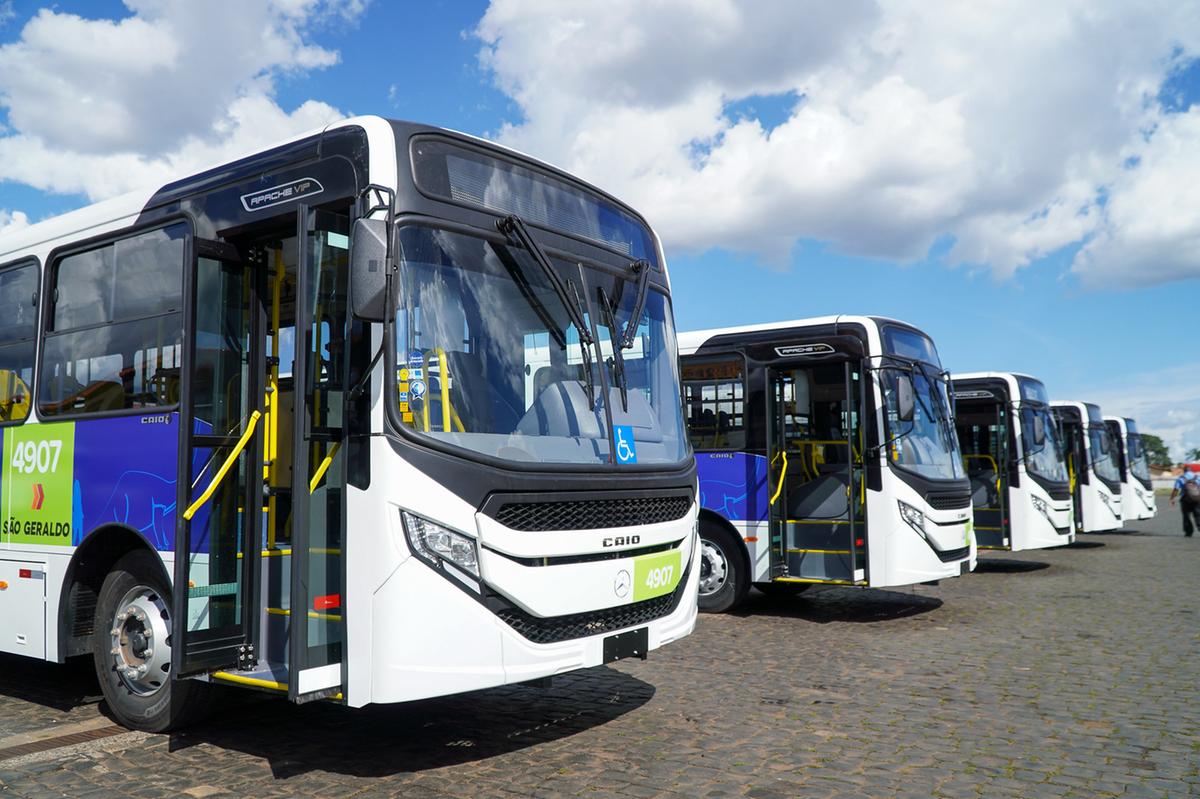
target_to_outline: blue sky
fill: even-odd
[[[1157,428],[1178,447],[1200,445],[1200,356],[1181,341],[1195,341],[1200,280],[1188,261],[1160,274],[1151,255],[1124,263],[1098,249],[1084,261],[1079,252],[1097,239],[1119,241],[1120,232],[1078,223],[1107,213],[1108,192],[1119,192],[1137,170],[1118,168],[1168,158],[1149,149],[1141,156],[1137,137],[1106,146],[1116,166],[1089,183],[1077,177],[1029,180],[1031,201],[997,211],[1012,184],[980,190],[948,189],[933,211],[910,212],[909,203],[879,204],[871,180],[854,170],[841,191],[837,175],[822,175],[823,195],[807,196],[805,174],[794,177],[795,208],[766,196],[771,183],[752,187],[773,225],[765,228],[753,213],[712,198],[736,199],[737,181],[712,188],[704,162],[780,147],[788,126],[843,102],[800,87],[831,85],[836,53],[824,64],[762,64],[753,78],[731,73],[703,124],[676,166],[651,151],[637,172],[607,180],[594,155],[571,162],[582,146],[558,146],[585,125],[596,126],[595,108],[608,109],[612,127],[629,126],[619,103],[686,128],[709,106],[706,92],[659,100],[674,89],[643,85],[636,51],[596,67],[600,81],[573,65],[569,51],[547,52],[548,68],[516,49],[538,21],[512,1],[496,4],[479,36],[474,33],[489,10],[484,2],[375,3],[351,14],[314,13],[296,28],[303,40],[338,56],[332,67],[292,69],[275,61],[246,79],[270,81],[255,87],[287,113],[313,100],[346,114],[373,114],[417,120],[500,139],[579,172],[637,205],[664,234],[673,282],[677,323],[682,330],[839,313],[881,314],[910,321],[934,336],[947,366],[956,372],[989,369],[1023,371],[1042,377],[1055,397],[1105,401],[1114,412],[1145,414],[1149,433]],[[1155,129],[1187,114],[1200,96],[1200,70],[1185,43],[1127,60],[1149,75],[1158,64],[1156,117],[1128,123],[1148,143]],[[917,207],[932,190],[960,182],[960,175],[1012,168],[1023,157],[1047,159],[1041,148],[999,149],[950,175],[939,173],[938,158],[964,160],[956,131],[980,127],[990,119],[983,111],[972,117],[970,100],[961,100],[966,125],[947,124],[930,139],[929,178],[908,196]],[[23,212],[31,222],[83,205],[90,197],[63,184],[34,187],[0,170],[0,213]],[[0,46],[22,41],[25,25],[43,3],[16,0],[0,4]],[[58,1],[52,9],[92,20],[122,20],[133,14],[124,3]],[[1035,226],[1063,196],[1074,203],[1052,234]],[[1118,125],[1080,130],[1077,146],[1092,151],[1091,140],[1124,136]],[[673,190],[707,198],[681,210],[664,199]],[[854,128],[845,137],[866,137],[864,162],[885,146]],[[875,24],[865,4],[862,19],[832,20],[830,27]],[[0,99],[0,120],[12,134],[13,104]],[[971,133],[976,151],[993,145],[985,133]],[[994,94],[1020,96],[1027,86],[1000,86]],[[1006,223],[1016,231],[1002,240],[987,238]],[[920,149],[923,121],[905,149]],[[610,97],[604,74],[625,88]],[[950,100],[931,106],[929,120],[944,112]],[[759,149],[733,151],[740,137]],[[834,205],[827,221],[805,225]],[[1138,187],[1130,186],[1128,203],[1137,206]],[[1019,241],[995,260],[979,256],[1001,250]],[[554,84],[556,62],[567,75]]]

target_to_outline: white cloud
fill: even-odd
[[[1200,361],[1166,369],[1123,377],[1119,388],[1114,388],[1111,381],[1071,394],[1073,398],[1099,404],[1104,414],[1126,416],[1136,420],[1140,431],[1160,436],[1170,449],[1173,459],[1181,461],[1190,450],[1200,446]]]
[[[1097,234],[1077,255],[1072,268],[1092,284],[1116,283],[1129,285],[1148,280],[1169,280],[1200,276],[1200,169],[1200,106],[1193,106],[1188,112],[1162,117],[1149,140],[1130,150],[1130,159],[1136,159],[1136,165],[1121,172],[1110,185],[1111,197],[1103,208],[1104,222]]]
[[[42,8],[21,30],[18,39],[0,47],[0,106],[6,110],[10,130],[0,137],[0,179],[15,180],[43,190],[84,193],[95,199],[161,180],[170,172],[197,167],[338,118],[342,113],[326,104],[309,101],[288,112],[273,100],[275,78],[335,65],[339,54],[309,41],[308,26],[333,14],[356,16],[367,6],[363,0],[215,0],[201,4],[184,0],[125,0],[131,15],[119,20],[90,19]]]
[[[12,0],[2,0],[0,3],[0,27],[4,26],[9,22],[16,18],[16,13],[14,9]]]
[[[1100,6],[1085,0],[934,4],[915,0],[875,4],[736,0],[619,0],[598,4],[577,0],[494,0],[475,32],[483,44],[479,59],[524,115],[495,133],[498,138],[592,179],[645,211],[672,248],[699,250],[717,246],[783,259],[798,239],[820,239],[845,252],[903,260],[919,259],[941,235],[952,235],[951,262],[988,265],[1004,276],[1066,245],[1089,241],[1089,253],[1077,269],[1119,271],[1129,248],[1160,244],[1171,233],[1144,213],[1145,241],[1133,238],[1134,223],[1119,213],[1160,161],[1166,170],[1173,130],[1177,161],[1200,162],[1200,142],[1153,100],[1169,71],[1200,52],[1200,6],[1170,2]],[[784,92],[801,98],[771,130],[728,109],[730,102]],[[1162,269],[1144,258],[1143,280],[1163,280],[1200,272],[1194,264]],[[1134,151],[1143,155],[1137,168],[1122,167]]]
[[[0,209],[0,235],[9,232],[17,230],[28,225],[29,221],[26,215],[19,211],[9,211],[4,209]]]

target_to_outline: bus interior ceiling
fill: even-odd
[[[981,548],[1003,548],[1009,538],[1005,509],[1007,481],[1006,476],[1007,462],[1005,440],[1007,433],[1003,408],[998,402],[959,399],[956,403],[955,421],[966,472],[971,484],[973,511],[977,545]]]
[[[773,485],[778,489],[781,472],[783,484],[773,498],[773,517],[783,523],[786,573],[791,578],[827,582],[854,582],[856,573],[865,570],[865,508],[862,488],[863,434],[859,420],[859,370],[844,362],[801,367],[789,366],[773,370],[773,392],[776,405],[773,462]]]

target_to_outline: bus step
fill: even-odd
[[[856,576],[852,569],[852,556],[849,550],[797,548],[789,548],[787,556],[787,574],[792,577],[821,581],[844,583],[854,583]]]
[[[212,673],[211,678],[215,682],[253,688],[265,691],[286,693],[288,689],[288,667],[284,664],[261,661],[255,668],[248,670],[225,670]]]

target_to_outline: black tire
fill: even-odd
[[[163,732],[181,727],[195,720],[206,704],[208,685],[192,680],[173,680],[170,673],[171,619],[170,589],[161,576],[162,568],[157,556],[145,550],[137,550],[124,555],[106,576],[98,597],[92,646],[96,675],[111,713],[120,724],[131,729],[149,732]],[[137,662],[148,667],[142,674],[135,670]],[[118,619],[119,613],[126,613],[126,619]],[[135,669],[124,674],[119,669]]]
[[[700,526],[701,565],[699,605],[700,612],[713,613],[723,613],[732,610],[745,598],[750,586],[748,568],[741,544],[726,528],[714,522],[702,520]]]
[[[775,582],[769,583],[756,583],[755,587],[765,595],[773,599],[779,599],[790,598],[803,593],[811,588],[813,584],[807,583]]]

